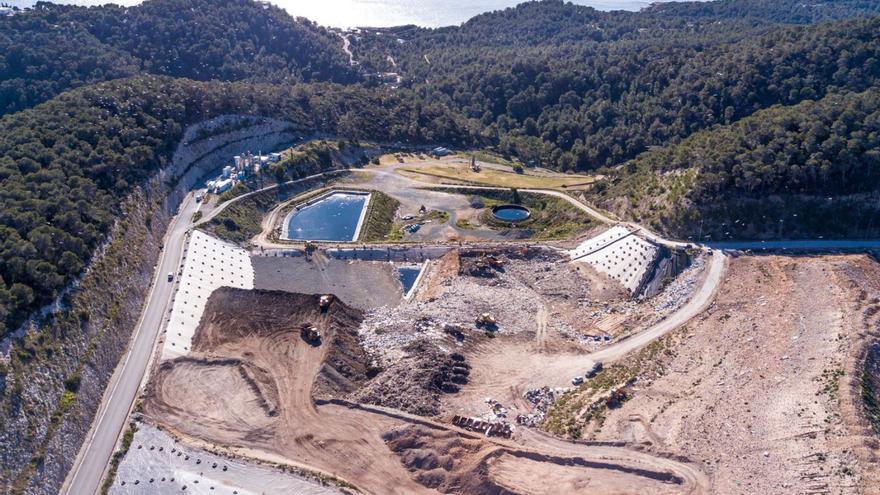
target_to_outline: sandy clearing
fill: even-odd
[[[766,256],[735,258],[711,310],[694,321],[672,349],[675,355],[666,366],[670,371],[652,383],[637,383],[634,397],[617,410],[609,410],[605,421],[592,438],[610,440],[625,437],[654,444],[659,437],[665,449],[702,461],[712,475],[718,493],[863,493],[864,479],[876,479],[876,463],[864,461],[876,458],[876,440],[873,457],[861,432],[855,431],[841,406],[854,391],[847,387],[847,357],[857,350],[858,329],[864,328],[859,292],[878,288],[865,287],[865,281],[880,277],[880,267],[863,256],[780,257]],[[633,416],[647,419],[651,434],[631,420]]]

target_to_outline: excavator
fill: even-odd
[[[497,329],[497,321],[494,316],[488,313],[483,313],[477,317],[475,323],[478,328],[484,328],[488,330],[493,330]]]

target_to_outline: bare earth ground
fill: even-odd
[[[849,385],[857,374],[850,356],[857,352],[866,323],[864,315],[880,293],[880,266],[865,256],[782,257],[743,257],[734,260],[712,308],[678,335],[664,375],[651,383],[637,383],[634,397],[618,409],[609,410],[606,420],[591,436],[597,439],[643,442],[702,461],[713,478],[715,491],[728,494],[851,493],[877,493],[878,444],[857,417],[858,405],[852,402],[857,388]]]
[[[705,493],[710,481],[694,464],[618,446],[586,446],[553,439],[534,440],[527,449],[508,441],[490,439],[445,425],[396,412],[330,403],[314,404],[313,395],[341,396],[361,384],[366,371],[358,367],[358,350],[350,338],[359,323],[360,312],[335,301],[326,313],[318,309],[318,296],[222,289],[212,294],[189,357],[165,362],[149,383],[144,408],[144,417],[170,431],[265,460],[299,466],[341,479],[368,493],[556,493],[555,487],[542,486],[538,479],[566,479],[573,493],[591,493],[603,483],[620,482],[641,493]],[[313,346],[300,339],[299,330],[304,322],[317,326],[322,332],[322,345]],[[570,466],[582,466],[589,482],[572,474]],[[528,470],[517,475],[516,468],[527,465]]]

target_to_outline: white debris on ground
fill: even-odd
[[[185,259],[180,274],[172,274],[173,281],[159,283],[173,283],[177,284],[170,318],[166,330],[161,359],[170,359],[187,354],[192,345],[192,338],[201,319],[207,300],[213,291],[223,286],[250,289],[254,288],[254,271],[248,253],[244,250],[196,229],[191,235],[185,253]]]
[[[548,309],[547,331],[593,348],[605,345],[658,321],[677,309],[689,299],[706,264],[704,256],[697,257],[690,267],[672,281],[656,296],[646,301],[631,300],[622,289],[614,296],[609,289],[593,294],[590,286],[599,283],[584,277],[569,263],[556,263],[550,258],[537,256],[532,259],[511,259],[506,261],[503,268],[486,276],[458,276],[445,279],[437,287],[436,295],[427,301],[414,301],[394,307],[381,307],[367,313],[359,331],[365,349],[377,359],[377,364],[383,366],[395,362],[404,355],[403,348],[415,341],[424,338],[441,343],[441,347],[450,352],[460,343],[449,339],[449,328],[459,329],[466,339],[470,333],[487,331],[475,325],[475,318],[486,312],[497,320],[497,331],[501,336],[536,331],[539,307]],[[596,300],[605,296],[613,299]]]
[[[572,389],[568,387],[560,387],[552,388],[545,386],[539,388],[529,389],[524,393],[523,398],[534,406],[534,412],[526,414],[521,414],[517,415],[516,420],[517,424],[530,427],[538,427],[543,423],[546,413],[555,401],[564,394]]]
[[[465,340],[469,332],[485,332],[475,326],[475,319],[484,312],[494,316],[498,322],[496,332],[503,334],[512,334],[535,330],[535,315],[538,309],[535,293],[504,274],[496,278],[458,277],[446,281],[443,295],[432,301],[418,301],[392,308],[383,307],[369,312],[359,330],[363,345],[368,352],[380,358],[383,364],[393,362],[402,357],[401,349],[416,340],[423,338],[438,340],[448,336],[443,326],[452,326],[464,329]]]
[[[125,494],[187,493],[193,494],[253,495],[267,493],[295,493],[299,495],[337,495],[344,492],[335,487],[323,485],[317,481],[259,464],[248,462],[182,445],[167,434],[151,425],[139,422],[130,448],[120,464],[114,481],[109,490],[110,495]]]
[[[687,302],[692,294],[706,265],[707,255],[701,254],[692,261],[691,267],[689,267],[668,284],[662,291],[651,300],[653,309],[665,315],[675,311]]]

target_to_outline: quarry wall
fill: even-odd
[[[269,152],[306,134],[283,121],[268,118],[231,115],[215,118],[188,128],[169,165],[150,180],[136,188],[120,206],[120,213],[104,247],[95,254],[79,284],[59,303],[62,309],[28,330],[11,351],[21,357],[22,368],[4,378],[0,386],[0,486],[1,493],[53,494],[58,492],[88,432],[108,381],[124,352],[140,315],[167,227],[186,193],[207,173],[230,161],[232,156],[248,150]]]

